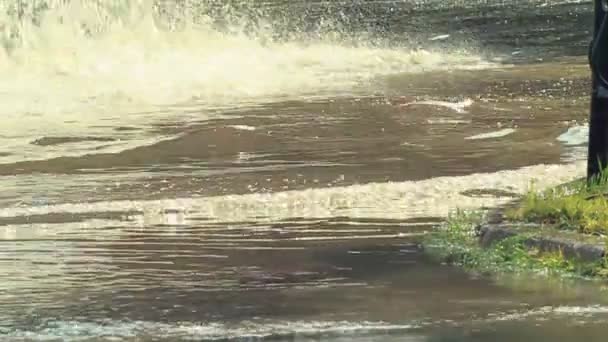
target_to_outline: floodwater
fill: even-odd
[[[109,1],[105,3],[50,1],[40,2],[7,1],[0,5],[0,113],[4,118],[0,132],[0,341],[179,341],[183,340],[400,341],[605,341],[608,303],[601,284],[511,278],[489,279],[430,261],[420,250],[418,240],[456,208],[475,209],[503,204],[535,184],[539,189],[584,176],[589,77],[586,56],[593,12],[590,2],[514,1],[425,2],[379,1],[326,2],[314,1],[164,1]]]

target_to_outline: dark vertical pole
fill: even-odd
[[[608,72],[608,53],[608,42],[606,32],[607,27],[604,22],[606,14],[606,0],[595,0],[595,14],[593,40],[591,46],[589,60],[592,71],[592,91],[589,130],[588,161],[587,170],[587,179],[590,181],[599,176],[603,170],[607,167],[608,156],[608,86],[606,83]]]

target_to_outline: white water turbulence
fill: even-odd
[[[589,135],[589,124],[585,124],[581,125],[576,125],[570,128],[565,132],[556,138],[566,148],[562,159],[567,162],[570,162],[580,160],[585,160],[587,157],[587,146]]]
[[[40,333],[20,332],[13,333],[9,336],[14,340],[29,339],[44,340],[81,341],[83,335],[95,338],[112,340],[127,339],[136,339],[142,336],[178,336],[185,340],[204,340],[208,341],[234,339],[249,339],[253,340],[262,339],[304,339],[322,336],[326,337],[333,336],[338,341],[343,340],[347,341],[356,336],[378,333],[391,333],[408,331],[415,329],[416,325],[393,325],[381,322],[362,322],[358,323],[346,322],[278,322],[263,324],[251,322],[235,325],[214,323],[210,324],[160,324],[156,322],[129,322],[107,321],[102,324],[74,322],[57,322]],[[417,337],[407,341],[418,341]]]
[[[464,100],[456,103],[444,101],[432,101],[434,100],[426,101],[415,101],[407,103],[400,105],[402,107],[413,105],[425,105],[441,107],[449,108],[457,113],[465,113],[467,108],[473,104],[473,100],[469,99]]]
[[[504,129],[496,131],[485,133],[480,134],[464,138],[467,140],[479,140],[488,139],[499,138],[504,137],[513,133],[517,131],[516,130],[511,128],[506,128],[508,129]]]
[[[588,141],[589,131],[589,127],[587,123],[583,125],[579,125],[571,127],[565,132],[556,139],[567,146],[578,146],[586,144]]]
[[[454,177],[441,177],[419,181],[377,183],[320,189],[313,189],[264,194],[233,195],[197,198],[182,198],[159,200],[109,201],[87,203],[59,204],[32,207],[26,206],[0,209],[0,218],[14,218],[62,213],[74,215],[101,212],[131,212],[129,219],[142,227],[158,224],[187,225],[194,221],[203,219],[209,223],[245,222],[252,219],[258,222],[274,222],[293,219],[322,219],[335,217],[391,219],[401,220],[423,217],[445,217],[452,211],[458,209],[472,210],[500,205],[510,201],[513,197],[478,197],[467,195],[467,191],[479,189],[496,189],[522,195],[531,188],[541,190],[584,176],[584,161],[579,161],[565,165],[537,165],[519,169]],[[29,223],[20,232],[22,238],[42,226]],[[62,222],[54,228],[56,232],[62,229],[74,229]],[[47,229],[49,224],[42,225]]]
[[[274,19],[268,18],[250,2],[186,1],[181,2],[58,0],[34,1],[9,0],[0,2],[0,114],[4,121],[0,128],[0,163],[79,155],[94,152],[114,152],[169,137],[153,131],[151,126],[164,123],[181,124],[215,118],[214,109],[315,96],[351,94],[370,89],[372,81],[386,74],[460,68],[483,68],[491,65],[478,56],[462,51],[429,51],[404,47],[382,48],[365,37],[354,43],[341,39],[338,25],[326,24],[324,30],[311,35],[293,33],[289,38],[273,39],[280,34]],[[90,138],[49,146],[32,143],[43,137],[76,137]]]

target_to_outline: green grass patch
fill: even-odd
[[[422,243],[427,253],[439,261],[463,267],[467,270],[486,274],[509,273],[526,273],[568,277],[604,278],[608,276],[605,260],[594,264],[567,259],[559,252],[543,252],[525,244],[530,235],[522,234],[502,240],[487,248],[483,248],[479,245],[478,228],[484,218],[482,213],[458,211],[449,217],[445,223],[436,231],[426,237]]]
[[[589,183],[584,180],[580,180],[558,187],[544,191],[535,191],[533,187],[523,198],[520,204],[515,208],[506,211],[506,218],[515,221],[531,222],[551,225],[557,229],[575,230],[585,234],[608,235],[608,181],[606,174],[602,174],[599,178]]]

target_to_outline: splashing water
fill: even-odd
[[[316,25],[293,23],[272,6],[255,6],[250,2],[190,1],[157,3],[150,1],[8,1],[0,4],[0,99],[3,104],[0,113],[4,119],[0,134],[0,163],[88,153],[95,150],[109,152],[157,141],[167,137],[150,131],[153,124],[198,121],[216,117],[211,109],[312,96],[322,96],[368,92],[376,77],[388,74],[457,68],[482,68],[491,65],[479,57],[462,51],[447,52],[378,47],[377,42],[363,34],[354,39],[346,34],[342,24],[324,17],[316,18]],[[31,143],[44,136],[71,136],[75,135],[113,138],[65,146],[37,147]],[[115,127],[138,128],[116,132]]]

